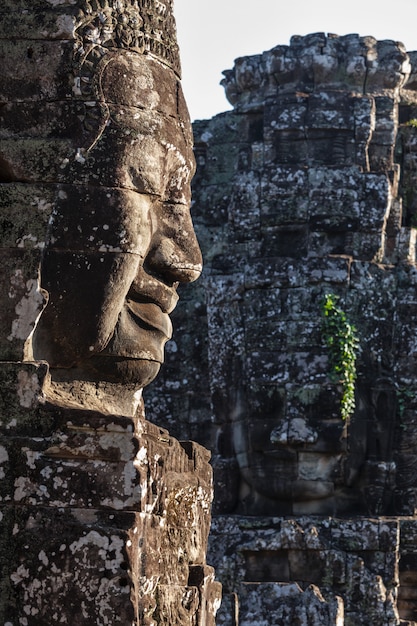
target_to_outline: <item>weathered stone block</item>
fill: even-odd
[[[323,91],[318,93],[311,94],[308,99],[308,110],[305,122],[307,129],[321,129],[346,130],[354,130],[356,121],[354,116],[357,97],[350,98],[343,94]]]
[[[229,218],[233,226],[235,240],[238,242],[246,240],[255,236],[260,226],[260,189],[259,180],[256,175],[250,174],[248,176],[242,175],[240,181],[233,186],[231,202],[229,206]]]
[[[33,101],[25,102],[9,102],[0,109],[0,119],[1,123],[0,134],[2,141],[16,138],[39,140],[39,138],[60,140],[71,137],[75,139],[82,137],[86,133],[90,114],[97,115],[97,111],[94,108],[94,103],[88,103],[69,101],[37,103]],[[77,144],[81,147],[84,141],[80,140]]]
[[[71,141],[52,139],[4,139],[1,143],[0,159],[5,162],[7,182],[12,182],[18,179],[37,184],[45,183],[68,182],[68,174],[63,173],[69,163],[75,159],[76,152]]]
[[[0,80],[0,102],[14,102],[52,100],[65,100],[67,95],[72,95],[73,82],[71,85],[71,59],[73,52],[73,42],[64,41],[8,40],[2,39],[0,43],[0,60],[3,68]],[[19,73],[16,72],[16,67],[19,67]]]
[[[62,509],[14,507],[2,507],[2,518],[0,543],[2,554],[2,595],[4,599],[0,611],[3,623],[25,620],[28,624],[32,620],[40,624],[55,622],[81,624],[98,617],[103,624],[124,624],[132,622],[135,618],[133,605],[130,600],[131,585],[126,544],[129,529],[134,523],[134,514],[128,513],[89,511],[67,508]]]
[[[306,622],[314,620],[324,626],[336,625],[343,617],[343,605],[340,599],[330,603],[326,602],[317,588],[313,585],[303,592],[297,584],[289,584],[266,583],[262,584],[248,584],[243,587],[239,595],[240,603],[240,612],[243,616],[239,622],[244,626],[248,626],[253,623],[255,619],[263,626],[269,624],[273,620],[277,623]]]
[[[310,107],[311,100],[309,97],[300,95],[291,97],[287,96],[281,97],[273,102],[267,104],[265,108],[263,124],[264,128],[264,139],[268,142],[268,138],[273,136],[274,131],[279,130],[293,129],[302,130],[306,127],[306,117]]]
[[[308,238],[309,234],[308,227],[304,225],[294,225],[285,225],[278,227],[262,228],[263,241],[261,245],[260,252],[262,256],[269,257],[301,258],[306,255],[308,248]]]
[[[3,360],[19,361],[23,359],[24,349],[27,339],[34,327],[37,318],[45,303],[44,296],[39,289],[38,276],[41,251],[37,249],[0,249],[0,292],[2,296],[2,315],[0,321],[0,355]]]
[[[33,185],[21,183],[10,183],[0,185],[0,208],[1,212],[0,225],[0,248],[34,249],[42,250],[44,246],[47,226],[51,213],[56,191],[55,186],[39,185]]]
[[[64,13],[63,2],[60,2],[61,9],[61,13],[57,10],[53,11],[53,2],[45,1],[43,9],[40,2],[35,2],[43,12],[32,13],[28,10],[36,7],[28,2],[24,2],[22,8],[19,5],[20,0],[16,3],[11,0],[6,0],[0,9],[0,39],[10,40],[15,38],[14,33],[18,31],[20,39],[28,39],[28,47],[30,47],[30,40],[37,40],[44,39],[49,41],[54,40],[63,40],[72,39],[74,34],[75,20],[75,16],[69,14],[68,8]],[[75,3],[68,2],[67,7]],[[26,11],[24,6],[26,3]]]

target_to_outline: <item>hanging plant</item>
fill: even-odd
[[[357,350],[359,346],[359,342],[356,329],[349,321],[346,314],[337,304],[340,298],[333,294],[325,294],[322,303],[322,314],[323,318],[322,331],[323,338],[329,351],[329,359],[330,369],[329,376],[331,381],[342,385],[343,392],[341,402],[341,416],[344,421],[353,413],[355,406],[355,383],[357,376],[356,366]]]

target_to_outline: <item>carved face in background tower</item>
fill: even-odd
[[[201,273],[201,256],[190,216],[190,182],[194,171],[191,126],[179,82],[171,70],[157,61],[131,52],[118,52],[106,55],[103,67],[96,76],[102,96],[100,113],[106,120],[88,153],[80,149],[74,162],[68,165],[68,180],[76,184],[61,184],[51,218],[41,270],[41,285],[49,293],[49,300],[34,334],[33,351],[35,359],[46,359],[58,378],[96,380],[145,386],[155,377],[163,360],[164,345],[171,336],[172,328],[169,315],[177,304],[177,283],[194,281]]]
[[[296,389],[264,388],[255,393],[253,398],[245,394],[241,408],[233,416],[232,431],[234,447],[242,478],[247,485],[248,493],[242,492],[244,506],[250,512],[256,508],[267,514],[275,512],[281,514],[331,512],[337,492],[346,483],[345,468],[347,453],[347,426],[337,413],[338,389],[318,390],[311,385]],[[262,393],[262,412],[257,408]]]

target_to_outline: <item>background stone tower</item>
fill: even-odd
[[[175,428],[177,436],[191,435],[214,451],[216,515],[211,549],[226,592],[218,623],[254,624],[263,618],[267,624],[417,624],[417,612],[412,590],[416,577],[416,447],[415,250],[416,172],[415,168],[416,112],[415,53],[408,53],[400,43],[355,35],[340,36],[315,33],[255,56],[240,58],[222,81],[234,110],[194,124],[198,169],[194,184],[193,213],[206,264],[202,282],[188,288],[174,323],[182,336],[189,329],[189,342],[172,346],[164,376],[146,392],[155,422]],[[323,323],[323,298],[332,297],[341,317],[333,335],[348,341],[348,331],[354,324],[359,344],[351,343],[355,357],[355,406],[343,420],[343,377],[335,378]],[[174,384],[173,375],[176,362],[183,364]],[[170,394],[158,394],[158,384],[171,389]]]

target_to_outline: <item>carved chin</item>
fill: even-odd
[[[162,313],[159,308],[160,316],[155,320],[148,320],[144,321],[136,316],[133,316],[126,305],[122,310],[112,336],[108,344],[100,354],[101,355],[118,359],[120,358],[133,361],[142,360],[155,361],[159,364],[163,363],[164,359],[164,347],[166,343],[172,336],[172,326],[168,315]],[[164,324],[163,326],[159,318],[163,318]]]
[[[270,489],[267,489],[264,482],[261,485],[257,478],[249,475],[248,481],[255,489],[258,493],[267,498],[279,501],[298,502],[305,502],[324,499],[334,495],[334,485],[332,482],[323,480],[310,481],[306,480],[299,480],[289,483],[284,480],[270,480]]]
[[[112,357],[97,355],[89,359],[75,367],[69,368],[51,367],[51,375],[53,380],[62,382],[75,380],[82,381],[122,384],[124,386],[139,389],[144,387],[154,380],[158,373],[161,365],[159,362],[142,359],[132,359]]]
[[[172,326],[168,316],[160,311],[156,321],[150,320],[144,321],[136,316],[132,316],[125,306],[120,315],[112,336],[107,346],[100,352],[89,352],[88,347],[90,337],[83,337],[82,346],[71,335],[71,328],[65,335],[48,333],[50,326],[44,324],[46,330],[37,333],[36,356],[48,362],[52,371],[63,381],[82,380],[93,382],[104,382],[126,384],[141,388],[149,384],[157,375],[164,360],[164,347],[172,332]]]
[[[246,481],[256,492],[269,499],[296,502],[304,502],[328,498],[334,495],[335,487],[343,485],[344,454],[339,454],[327,456],[313,453],[309,453],[306,461],[301,460],[292,462],[278,457],[266,458],[262,455],[262,462],[248,467],[241,467],[242,475]]]
[[[131,359],[100,356],[96,356],[91,359],[90,367],[96,368],[102,380],[129,385],[133,384],[138,388],[142,388],[152,382],[157,375],[161,366],[160,362],[143,359]]]

